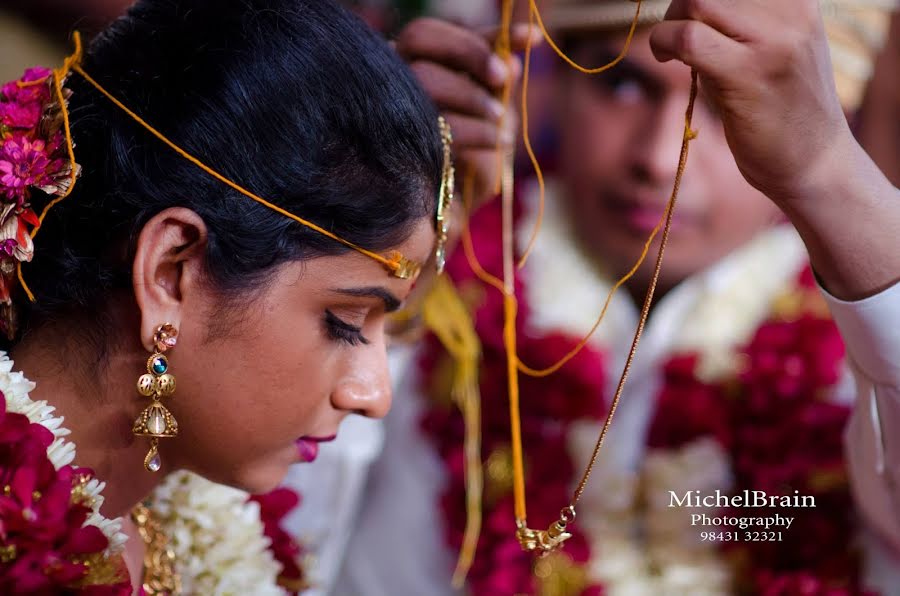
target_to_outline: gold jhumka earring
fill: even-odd
[[[147,373],[141,375],[137,382],[137,390],[140,395],[151,398],[151,404],[144,409],[134,422],[133,433],[138,436],[151,437],[150,448],[144,459],[144,467],[151,472],[157,472],[161,466],[161,460],[158,450],[159,439],[173,437],[178,434],[178,425],[173,415],[161,402],[161,397],[173,395],[176,385],[175,377],[168,372],[169,364],[164,352],[175,347],[177,340],[177,330],[173,325],[166,323],[158,327],[153,335],[154,351],[147,361]]]

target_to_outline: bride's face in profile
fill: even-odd
[[[142,231],[135,261],[135,294],[142,312],[142,338],[149,339],[155,326],[170,321],[179,328],[178,345],[167,354],[178,388],[168,405],[179,422],[179,436],[161,441],[160,450],[167,469],[187,468],[216,481],[258,493],[272,489],[281,481],[291,464],[310,460],[320,441],[334,437],[343,418],[352,413],[373,417],[385,416],[392,398],[386,356],[385,319],[405,300],[415,282],[391,276],[381,263],[354,251],[280,265],[259,288],[230,297],[210,288],[204,277],[204,225],[192,211],[177,209],[155,216]],[[408,258],[424,263],[429,259],[435,239],[432,222],[423,217],[415,223],[408,238],[395,248]]]

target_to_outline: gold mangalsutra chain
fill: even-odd
[[[516,536],[524,550],[546,556],[560,547],[572,535],[566,531],[568,524],[574,521],[576,516],[575,507],[583,494],[598,457],[622,394],[643,331],[645,327],[657,285],[665,249],[670,231],[675,204],[686,164],[690,142],[696,137],[696,133],[691,127],[694,106],[698,89],[697,72],[692,69],[690,97],[685,114],[685,124],[678,165],[672,191],[667,205],[664,224],[654,269],[631,346],[611,404],[610,409],[583,475],[575,490],[570,504],[561,511],[559,519],[551,524],[547,530],[535,530],[528,528],[524,516],[516,520],[517,528]]]
[[[690,96],[685,115],[685,124],[677,171],[664,218],[653,230],[637,263],[628,274],[615,284],[613,292],[626,282],[638,269],[647,255],[652,241],[662,225],[662,234],[654,269],[631,346],[607,415],[586,468],[569,504],[561,510],[559,518],[544,531],[528,528],[527,517],[518,379],[519,372],[539,377],[552,374],[582,349],[607,313],[605,306],[591,331],[569,353],[553,366],[543,370],[536,370],[524,365],[517,355],[515,330],[516,304],[513,285],[512,257],[513,247],[512,186],[508,170],[508,157],[498,153],[498,163],[502,181],[503,223],[503,246],[504,342],[507,354],[513,483],[517,539],[524,550],[546,556],[559,548],[571,535],[566,529],[576,518],[575,507],[583,494],[618,405],[649,313],[661,269],[662,260],[669,234],[676,201],[687,159],[689,143],[697,136],[691,125],[697,90],[697,72],[692,70]],[[522,92],[523,140],[539,181],[540,193],[537,224],[520,263],[523,265],[534,243],[542,218],[544,203],[544,190],[540,167],[530,145],[527,124],[527,85],[530,62],[531,43],[530,36],[526,45]],[[599,68],[587,69],[573,62],[553,41],[543,24],[536,2],[531,0],[529,4],[529,29],[536,22],[551,47],[574,68],[586,74],[598,73],[612,67],[624,57],[632,40],[640,14],[641,0],[637,0],[634,18],[622,51],[615,60]],[[510,58],[511,0],[504,0],[500,33],[495,49],[502,58]],[[511,81],[508,77],[504,90],[504,100],[508,97]],[[612,296],[612,291],[607,299],[607,306]]]
[[[142,588],[146,596],[176,596],[181,594],[181,584],[180,577],[175,568],[176,561],[174,552],[169,546],[169,540],[158,521],[154,519],[150,510],[145,504],[139,504],[132,509],[131,516],[145,545],[145,553],[143,561],[143,569]]]
[[[652,303],[661,269],[662,261],[670,230],[676,201],[687,160],[690,142],[696,138],[697,134],[691,127],[694,106],[698,90],[698,78],[696,70],[691,70],[691,86],[688,105],[685,114],[685,123],[678,165],[671,195],[666,210],[665,220],[656,261],[635,334],[606,420],[584,475],[575,490],[572,506],[579,500],[583,493],[596,461],[601,446],[624,388]]]

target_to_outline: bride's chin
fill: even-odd
[[[287,475],[291,461],[277,456],[272,456],[258,462],[233,469],[223,476],[221,480],[210,478],[211,480],[234,487],[252,494],[264,494],[273,490],[279,486]]]

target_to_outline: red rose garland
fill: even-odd
[[[289,594],[297,594],[308,587],[303,569],[299,563],[303,553],[302,547],[281,525],[285,517],[301,503],[301,496],[293,490],[285,487],[281,487],[269,493],[262,495],[254,495],[249,499],[259,504],[260,508],[260,517],[264,527],[264,533],[270,540],[270,550],[282,569],[277,581]]]
[[[131,594],[131,585],[121,561],[104,559],[104,552],[110,542],[98,527],[83,524],[92,511],[79,487],[92,475],[90,470],[67,465],[56,470],[46,454],[54,438],[52,432],[40,424],[30,422],[25,415],[7,412],[5,398],[0,392],[0,488],[0,593],[9,595],[64,594],[118,595],[125,596]]]
[[[561,557],[545,562],[554,573],[539,579],[533,572],[533,555],[523,552],[514,534],[508,407],[505,397],[507,382],[502,334],[503,306],[500,293],[487,288],[475,313],[477,331],[482,342],[483,355],[479,381],[482,398],[482,448],[486,472],[484,522],[473,565],[467,579],[469,595],[532,594],[540,592],[540,585],[546,582],[569,585],[567,593],[594,596],[601,593],[599,586],[590,586],[576,567],[591,560],[590,545],[578,532],[568,541]],[[566,443],[572,423],[585,419],[598,419],[605,414],[607,405],[603,399],[603,363],[597,351],[585,349],[559,373],[548,378],[520,377],[523,439],[529,501],[529,522],[540,528],[557,519],[560,506],[568,501],[577,476]],[[449,399],[449,387],[434,383],[449,364],[437,340],[429,338],[421,360],[428,392],[434,396],[433,407],[425,413],[422,423],[445,462],[449,478],[441,499],[447,542],[457,550],[462,543],[465,514],[463,420]],[[519,355],[532,366],[548,366],[573,348],[578,339],[559,334],[537,337],[527,329],[528,308],[521,291],[521,281],[517,281]],[[496,274],[501,269],[501,253],[490,251],[500,226],[499,205],[487,205],[469,223],[476,250],[485,269]],[[465,293],[477,285],[460,250],[447,263],[447,271]]]
[[[657,449],[676,449],[704,435],[715,438],[729,455],[737,494],[745,490],[762,490],[771,495],[809,495],[815,497],[816,508],[790,510],[795,521],[780,542],[725,542],[722,547],[737,564],[737,588],[750,593],[772,595],[839,595],[859,593],[858,555],[851,546],[854,533],[853,505],[844,466],[842,438],[850,408],[828,401],[829,391],[840,378],[844,349],[838,330],[821,307],[765,321],[745,348],[739,351],[744,368],[737,377],[714,384],[703,383],[695,375],[696,357],[676,356],[665,366],[665,379],[648,437],[648,446]],[[802,276],[793,297],[810,305],[819,299],[807,270]],[[753,509],[753,517],[776,514],[776,509]],[[740,517],[740,511],[723,511]]]
[[[738,377],[707,384],[697,377],[698,354],[678,354],[664,365],[664,377],[647,440],[651,449],[677,449],[700,437],[713,437],[729,456],[737,490],[764,490],[771,495],[814,495],[817,508],[792,511],[795,521],[781,542],[725,542],[722,554],[734,563],[736,588],[741,593],[781,596],[808,594],[834,596],[860,593],[858,557],[851,546],[855,520],[844,467],[842,437],[850,408],[827,401],[828,394],[841,376],[844,351],[840,335],[826,313],[809,269],[798,277],[790,316],[777,316],[763,323],[749,344],[738,352],[745,365]],[[522,552],[514,538],[508,441],[505,359],[502,342],[502,298],[493,289],[480,289],[481,297],[474,319],[484,350],[480,381],[483,403],[483,450],[486,473],[484,526],[467,586],[472,595],[534,593],[540,589],[530,557]],[[529,516],[538,526],[555,518],[560,502],[566,502],[576,474],[566,450],[566,436],[573,421],[604,415],[601,357],[596,351],[586,351],[548,380],[521,376],[522,422],[528,480]],[[441,497],[447,542],[453,549],[460,548],[465,516],[462,418],[450,404],[446,357],[436,340],[430,339],[421,358],[424,388],[434,399],[422,422],[446,465],[448,484]],[[527,329],[528,305],[523,301],[522,280],[517,280],[516,292],[520,303],[519,334],[522,359],[537,366],[552,363],[576,341],[561,335],[534,337]],[[500,228],[500,209],[488,205],[471,220],[473,243],[485,269],[498,274],[502,258],[491,240]],[[569,563],[553,566],[575,582],[566,584],[566,594],[593,594],[601,592],[601,586],[584,586],[583,576],[570,571],[593,556],[587,543],[577,531],[564,550]],[[459,250],[448,263],[448,270],[465,295],[479,287]],[[766,516],[768,510],[754,510],[753,516]],[[593,399],[575,399],[571,397],[597,396]]]

